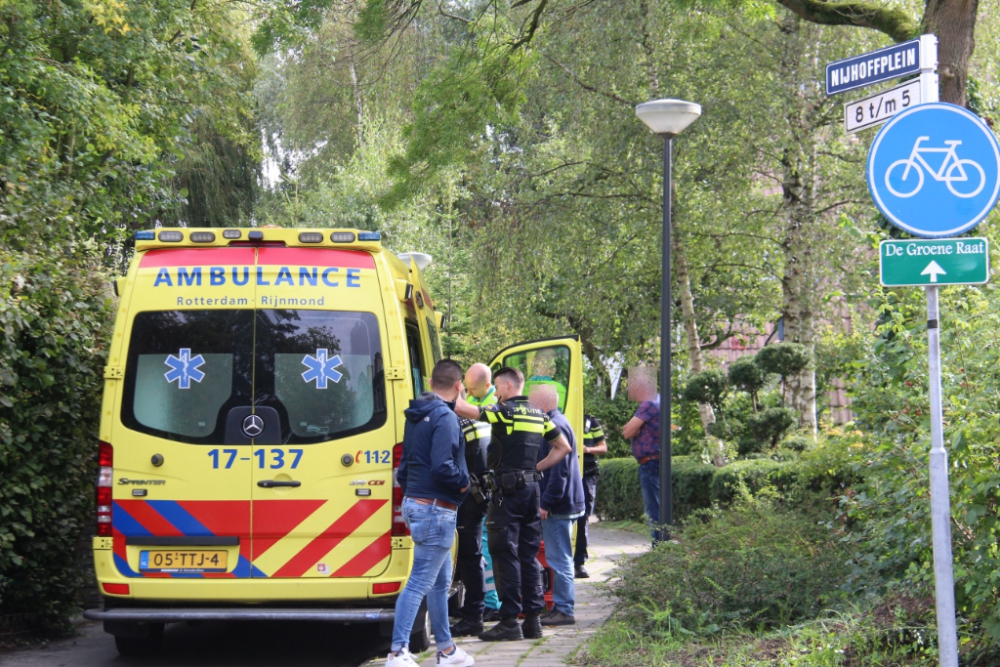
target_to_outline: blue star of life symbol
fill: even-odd
[[[198,355],[192,358],[190,348],[180,348],[179,356],[169,355],[165,361],[166,365],[170,366],[171,370],[164,374],[168,383],[177,380],[179,389],[189,389],[192,380],[199,383],[204,379],[205,373],[198,368],[206,363],[202,355]]]
[[[327,359],[328,349],[318,349],[315,356],[306,355],[301,362],[309,369],[301,374],[306,383],[316,380],[316,389],[327,389],[327,379],[337,384],[344,375],[334,369],[342,364],[341,358],[337,355],[330,359]]]

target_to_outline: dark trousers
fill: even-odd
[[[525,488],[508,493],[503,493],[502,504],[498,505],[496,498],[490,505],[486,521],[489,548],[492,558],[498,596],[501,602],[500,619],[516,619],[522,612],[528,615],[539,615],[545,611],[541,575],[541,567],[537,560],[541,542],[540,495],[538,484],[530,481]]]
[[[485,586],[485,577],[482,552],[483,520],[488,508],[488,503],[477,503],[469,494],[459,508],[457,518],[458,545],[457,566],[457,574],[465,589],[465,598],[461,613],[463,617],[472,620],[480,620],[484,614]]]
[[[596,493],[598,474],[583,477],[584,494],[585,504],[585,512],[583,516],[578,519],[576,542],[574,556],[574,565],[577,567],[582,567],[589,557],[587,549],[588,545],[589,535],[588,519],[592,514],[596,497]]]

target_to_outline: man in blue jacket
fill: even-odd
[[[449,629],[448,600],[452,570],[451,553],[456,527],[458,506],[462,503],[470,484],[459,421],[452,408],[462,389],[462,369],[455,361],[443,360],[434,365],[431,380],[432,392],[426,392],[417,397],[404,412],[406,418],[402,456],[397,472],[397,479],[404,493],[402,513],[414,544],[412,569],[407,584],[397,599],[391,648],[385,667],[418,667],[408,650],[413,624],[423,599],[427,597],[427,607],[438,650],[437,664],[464,667],[474,664],[474,660],[453,642]]]
[[[546,412],[552,422],[570,444],[571,450],[569,455],[544,472],[540,485],[541,526],[547,564],[553,570],[553,609],[541,619],[542,626],[575,625],[575,598],[572,526],[583,515],[585,508],[584,491],[573,431],[567,419],[558,409],[558,394],[556,388],[550,385],[537,385],[531,390],[530,401],[532,406]],[[544,458],[549,447],[547,442],[539,454]]]

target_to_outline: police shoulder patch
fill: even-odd
[[[491,412],[499,412],[500,408],[498,404],[490,404],[492,405],[483,406],[483,410]]]

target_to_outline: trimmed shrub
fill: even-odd
[[[626,520],[643,521],[644,509],[638,474],[638,464],[634,458],[605,459],[601,464],[601,475],[598,485],[595,512],[601,519],[615,521]],[[675,521],[680,521],[696,510],[709,507],[711,499],[710,493],[712,478],[718,468],[702,463],[694,457],[674,456],[671,462],[672,495]]]
[[[767,385],[767,374],[755,361],[753,356],[743,356],[734,361],[728,369],[728,379],[730,384],[739,390],[749,394],[755,408],[758,402],[758,394]]]
[[[45,257],[0,250],[0,472],[0,615],[34,613],[41,628],[50,631],[66,630],[83,574],[75,550],[84,526],[92,522],[94,476],[106,343],[109,339],[114,305],[97,252],[78,251],[71,256],[53,248]]]
[[[600,477],[598,483],[594,512],[603,520],[620,521],[624,520],[641,521],[644,510],[638,475],[638,462],[633,458],[613,458],[600,461]]]
[[[795,410],[788,408],[770,408],[746,419],[744,426],[744,433],[739,445],[739,453],[743,455],[762,451],[766,448],[774,448],[784,435],[798,420],[798,414]]]
[[[725,374],[718,370],[706,370],[692,377],[687,383],[682,394],[682,400],[711,405],[717,411],[721,410],[723,400],[730,387]]]

